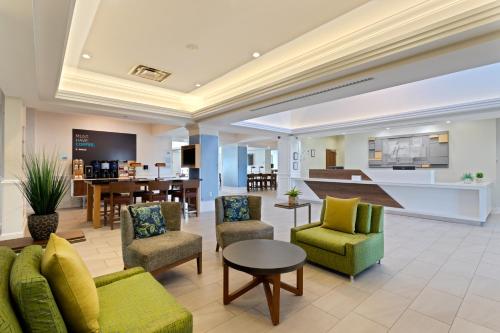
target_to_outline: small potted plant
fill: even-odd
[[[24,196],[34,211],[34,214],[28,216],[28,228],[31,235],[34,240],[47,240],[50,236],[50,234],[56,232],[58,224],[58,214],[56,210],[69,187],[69,183],[62,166],[59,162],[56,153],[50,156],[44,153],[38,154],[27,154],[24,161],[24,177],[19,177],[20,182],[19,187]]]
[[[475,176],[476,178],[476,182],[480,183],[481,182],[483,181],[484,177],[484,173],[482,172],[477,172]]]
[[[299,190],[294,186],[294,187],[284,194],[288,196],[288,201],[290,205],[294,205],[297,204],[298,196],[303,193]]]
[[[462,179],[464,183],[468,184],[472,183],[472,182],[474,178],[472,174],[473,173],[467,172],[462,176]]]

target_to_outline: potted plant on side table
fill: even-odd
[[[287,192],[284,194],[288,196],[288,201],[290,205],[294,205],[297,204],[298,200],[298,197],[301,193],[300,189],[299,191],[295,186]]]
[[[56,154],[48,156],[44,152],[40,154],[29,154],[25,157],[24,164],[24,177],[19,177],[20,182],[19,187],[21,191],[35,213],[28,216],[28,228],[31,235],[34,240],[47,240],[50,236],[50,234],[56,232],[58,224],[58,214],[56,210],[69,187],[69,183],[62,166],[59,162]]]
[[[463,174],[462,179],[464,183],[469,184],[473,182],[474,178],[472,174],[473,173],[467,172]]]
[[[475,176],[476,178],[476,182],[481,183],[483,181],[484,177],[484,173],[482,172],[477,172]]]

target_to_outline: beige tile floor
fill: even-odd
[[[309,264],[305,266],[305,293],[301,298],[282,290],[281,324],[273,328],[270,320],[263,288],[256,288],[226,307],[222,303],[222,277],[221,254],[215,252],[214,213],[202,213],[200,217],[191,217],[182,222],[182,230],[203,235],[203,275],[197,275],[194,261],[180,266],[158,277],[165,288],[193,313],[195,332],[351,332],[468,332],[500,332],[500,217],[492,216],[486,225],[481,227],[390,215],[386,215],[385,236],[385,257],[380,264],[360,274],[352,284],[346,276]],[[95,230],[84,222],[85,212],[79,209],[61,210],[60,229],[83,228],[88,241],[74,245],[87,263],[92,274],[96,276],[122,269],[120,231],[106,228]],[[258,193],[263,196],[263,220],[274,226],[276,239],[289,241],[289,230],[293,223],[292,212],[272,207],[276,200],[273,192]],[[230,270],[230,286],[236,287],[250,278],[246,274]],[[302,224],[307,220],[305,208],[297,214]],[[313,218],[318,218],[320,206],[313,205]],[[287,274],[282,279],[292,282],[295,275]]]

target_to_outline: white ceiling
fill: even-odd
[[[260,128],[265,126],[290,132],[310,128],[311,132],[318,127],[324,127],[329,125],[350,126],[354,122],[360,122],[375,118],[386,118],[408,113],[424,113],[431,109],[474,102],[493,100],[498,100],[500,106],[500,63],[480,67],[388,88],[323,103],[308,106],[252,119],[242,122],[246,126]]]
[[[263,54],[369,1],[367,0],[333,1],[329,0],[308,0],[307,4],[302,0],[255,0],[251,1],[231,0],[204,1],[194,0],[150,0],[146,1],[128,0],[101,0],[90,31],[82,51],[93,55],[91,60],[80,59],[79,67],[86,70],[144,83],[152,84],[165,88],[185,92],[196,90],[195,83],[205,84],[242,65],[253,60],[252,53],[257,51]],[[139,63],[173,73],[162,84],[127,75],[131,68]],[[197,49],[189,49],[187,45],[195,45]]]

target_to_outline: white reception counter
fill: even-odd
[[[375,184],[380,192],[399,204],[400,208],[386,205],[386,212],[456,222],[463,222],[477,224],[484,223],[492,210],[492,182],[487,182],[466,184],[462,182],[452,183],[435,183],[433,170],[416,170],[412,171],[400,170],[396,171],[390,170],[361,170],[370,180],[335,179],[327,178],[313,178],[291,177],[291,185],[301,189],[303,199],[314,201],[320,201],[323,196],[330,191],[334,194],[346,190],[350,193],[358,193],[363,198],[366,191],[372,192],[366,194],[366,198],[370,198],[370,195],[374,195],[373,189]]]

